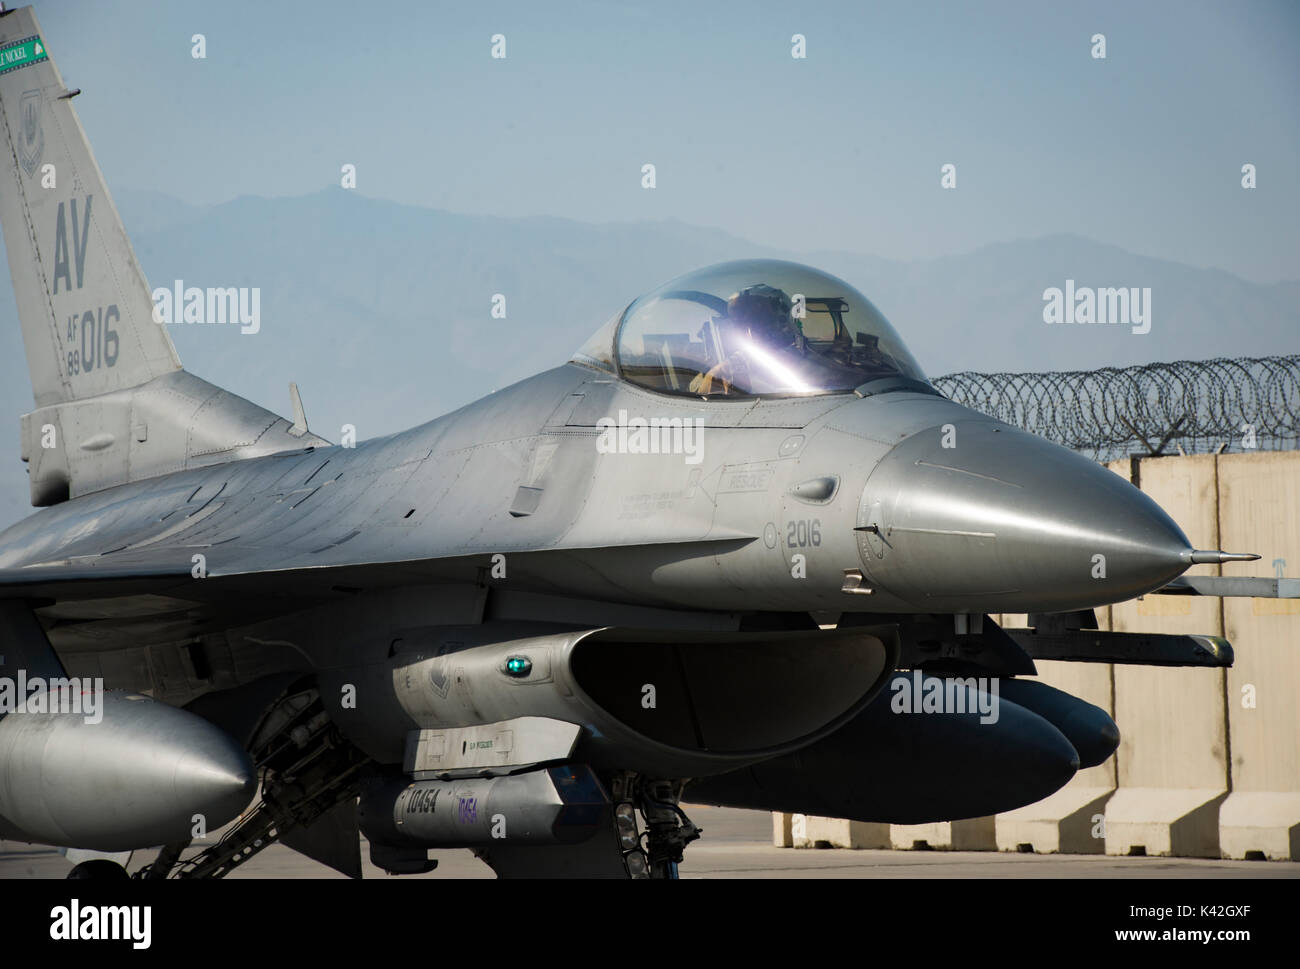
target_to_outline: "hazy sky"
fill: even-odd
[[[60,0],[35,4],[53,54],[70,86],[83,88],[76,105],[111,188],[154,189],[199,204],[245,195],[301,195],[338,182],[341,164],[356,164],[361,194],[470,213],[565,216],[595,222],[670,218],[722,228],[756,242],[805,250],[835,248],[902,258],[936,256],[1012,239],[1069,231],[1147,255],[1226,269],[1258,282],[1300,277],[1300,5],[1294,2],[942,3],[492,2],[278,2],[262,4],[141,0]],[[957,189],[940,189],[940,166],[956,164]],[[1257,165],[1258,189],[1242,189],[1240,168]],[[641,188],[641,165],[657,165],[656,189]],[[490,57],[490,37],[505,34],[507,58]],[[1089,55],[1093,33],[1106,36],[1106,60]],[[790,57],[794,33],[806,35],[807,58]],[[190,56],[194,33],[206,35],[206,60]]]

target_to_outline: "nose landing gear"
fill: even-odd
[[[684,813],[678,803],[682,788],[681,782],[643,778],[630,772],[615,776],[611,785],[615,808],[615,819],[623,861],[629,877],[640,879],[676,879],[686,845],[699,838],[702,832]],[[638,832],[636,816],[639,811],[644,821],[645,831]]]

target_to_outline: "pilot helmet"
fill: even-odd
[[[797,339],[798,329],[791,315],[793,304],[790,298],[781,290],[765,284],[755,284],[734,294],[727,300],[727,316],[733,323],[748,327],[757,339],[777,345],[789,345]]]

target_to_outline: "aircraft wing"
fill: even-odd
[[[605,556],[656,555],[677,559],[708,555],[754,540],[754,536],[713,530],[708,520],[687,521],[683,526],[619,538],[554,528],[554,523],[515,518],[504,509],[472,519],[450,513],[406,518],[407,503],[394,483],[376,478],[309,480],[310,470],[277,487],[228,487],[219,475],[190,473],[127,485],[37,512],[0,537],[0,597],[33,601],[56,647],[113,648],[165,635],[196,635],[377,589],[446,584],[473,586],[486,582],[495,554],[507,555],[511,587],[545,592],[550,583],[577,574],[603,585],[604,597],[644,601],[646,589],[621,589],[600,565]],[[264,458],[260,475],[284,458]]]

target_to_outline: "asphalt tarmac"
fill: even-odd
[[[704,831],[702,838],[689,847],[680,873],[682,878],[1080,878],[1300,878],[1300,863],[1151,857],[1115,857],[1100,855],[1044,855],[986,852],[910,851],[776,848],[772,844],[771,815],[761,812],[690,805],[687,813]],[[232,872],[228,878],[340,878],[345,877],[277,843]],[[64,878],[71,866],[57,849],[0,840],[0,878]],[[491,870],[465,849],[430,852],[440,865],[431,874],[403,878],[493,878]],[[390,878],[369,863],[368,848],[362,839],[364,878]],[[154,852],[137,852],[127,866],[132,871],[153,860]]]

